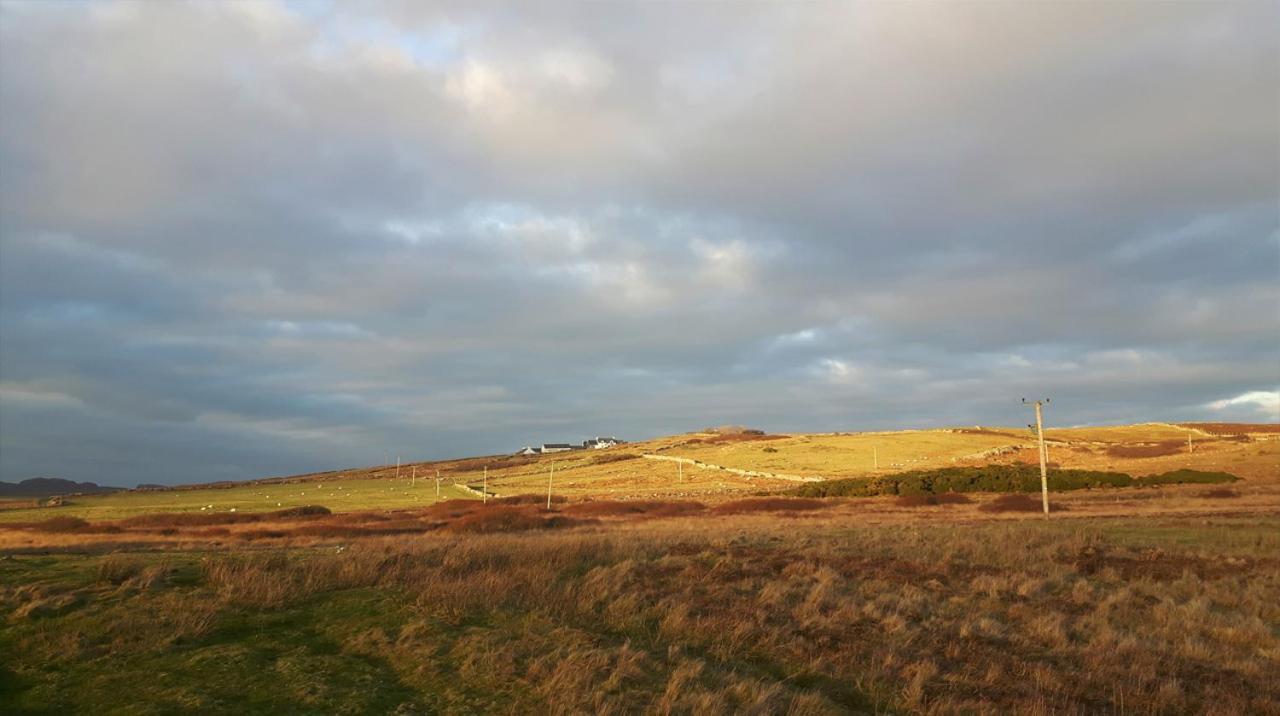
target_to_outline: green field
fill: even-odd
[[[202,510],[217,512],[261,512],[305,505],[323,505],[336,512],[391,509],[426,506],[436,502],[436,485],[434,479],[380,479],[335,478],[330,480],[269,484],[249,484],[226,488],[214,488],[123,492],[104,495],[71,497],[63,508],[0,509],[0,523],[22,522],[43,519],[53,516],[72,516],[94,521],[119,519],[154,512],[198,512]],[[475,499],[475,495],[446,482],[441,485],[440,499]]]

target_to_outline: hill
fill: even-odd
[[[79,494],[103,494],[121,491],[122,488],[100,486],[92,482],[79,482],[58,478],[37,477],[14,483],[0,481],[0,497],[46,497],[56,495]]]

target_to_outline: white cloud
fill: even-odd
[[[1234,397],[1215,401],[1208,403],[1206,407],[1215,411],[1221,411],[1232,407],[1251,406],[1259,413],[1263,414],[1280,421],[1280,391],[1263,391],[1250,391]]]
[[[824,358],[818,361],[817,368],[818,372],[827,382],[837,385],[851,385],[861,383],[865,372],[858,366],[846,360],[834,358]]]
[[[591,53],[559,49],[545,53],[538,64],[541,74],[554,84],[579,92],[598,91],[608,86],[612,80],[614,72],[610,63]]]

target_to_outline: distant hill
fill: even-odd
[[[0,497],[39,497],[63,494],[80,493],[106,493],[119,491],[123,488],[100,486],[92,482],[79,482],[58,478],[37,477],[14,483],[0,481]]]

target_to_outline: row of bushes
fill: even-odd
[[[793,490],[788,494],[804,497],[866,497],[884,495],[920,495],[973,492],[1034,492],[1040,489],[1039,466],[1022,464],[999,464],[982,467],[949,467],[930,470],[921,470],[871,478],[853,478],[810,483]],[[1221,472],[1207,472],[1185,469],[1139,478],[1123,473],[1086,470],[1054,469],[1049,471],[1049,487],[1055,491],[1062,491],[1103,487],[1127,487],[1175,484],[1213,484],[1233,482],[1240,478]]]

